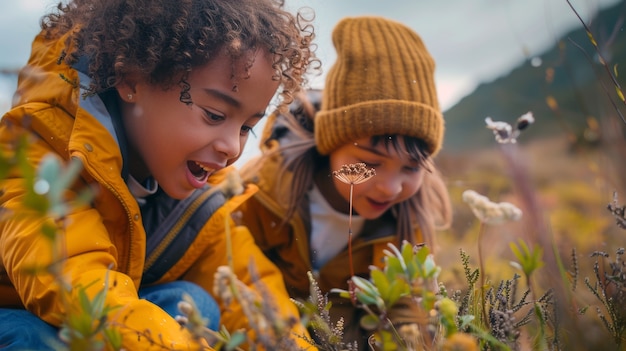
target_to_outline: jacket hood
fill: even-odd
[[[74,116],[77,107],[79,92],[77,88],[80,83],[76,71],[61,61],[61,57],[66,50],[66,39],[68,34],[56,39],[46,39],[45,34],[39,33],[32,42],[31,55],[26,66],[19,72],[17,90],[13,99],[13,108],[27,103],[38,102],[61,107]],[[67,94],[67,90],[73,90],[72,94]]]
[[[61,109],[71,116],[77,117],[79,110],[83,110],[93,117],[106,129],[116,142],[122,154],[125,155],[125,139],[123,130],[121,126],[121,120],[115,96],[117,93],[114,89],[100,94],[92,94],[88,90],[91,80],[87,74],[88,59],[83,57],[71,67],[61,60],[67,50],[66,43],[70,34],[66,34],[56,39],[47,39],[41,32],[33,41],[30,57],[27,64],[19,73],[17,89],[13,99],[13,108],[29,104],[42,104]],[[103,99],[108,99],[106,106]],[[123,169],[125,178],[127,170]]]

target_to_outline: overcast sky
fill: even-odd
[[[335,53],[331,41],[331,29],[343,16],[380,15],[400,21],[411,27],[420,35],[436,62],[436,82],[441,105],[444,110],[472,91],[478,84],[492,80],[508,72],[526,60],[539,55],[553,45],[557,39],[566,32],[582,25],[565,0],[286,0],[291,11],[305,6],[314,9],[318,48],[317,53],[326,69],[335,60]],[[32,39],[39,29],[39,18],[57,2],[53,0],[0,0],[0,45],[3,49],[0,58],[0,69],[20,68],[27,60]],[[569,0],[587,23],[598,10],[625,0]],[[8,107],[10,95],[14,89],[13,82],[0,78],[0,112],[4,112]],[[312,83],[321,87],[323,77]],[[255,145],[258,141],[250,139],[249,144]]]
[[[334,25],[344,16],[368,15],[380,15],[403,22],[415,30],[422,38],[437,63],[436,77],[442,108],[446,109],[475,88],[479,83],[492,80],[510,71],[526,59],[540,54],[552,46],[561,35],[576,27],[581,27],[580,22],[565,0],[286,0],[290,7],[294,9],[305,6],[313,8],[316,14],[315,22],[319,47],[318,54],[327,65],[333,62],[336,56],[331,41],[331,33]],[[572,4],[586,22],[601,8],[617,3],[621,0],[571,0]]]

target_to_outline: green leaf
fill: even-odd
[[[436,264],[433,257],[430,255],[428,255],[425,260],[423,265],[424,269],[424,277],[427,278],[432,278],[437,277],[441,270],[442,269],[438,266]]]
[[[362,303],[368,305],[376,305],[377,307],[378,303],[377,296],[375,296],[365,293],[362,291],[358,291],[356,294],[357,299]]]
[[[78,294],[79,306],[81,307],[81,311],[90,311],[91,309],[91,305],[88,297],[85,290],[87,289],[78,289]]]
[[[340,297],[350,299],[351,297],[350,292],[346,290],[335,288],[334,288],[329,291],[332,293],[338,293]]]
[[[246,340],[246,335],[243,331],[238,331],[232,334],[232,335],[225,346],[227,350],[233,350],[244,343]]]
[[[386,262],[386,273],[389,279],[390,280],[394,280],[399,275],[404,275],[404,269],[400,261],[397,257],[388,256]]]
[[[111,347],[115,350],[121,350],[122,346],[122,337],[121,333],[117,330],[112,328],[106,328],[104,331],[105,337]]]
[[[406,281],[402,280],[395,280],[391,282],[388,296],[386,301],[389,306],[391,306],[397,302],[401,297],[410,294],[410,285]]]
[[[91,313],[94,318],[98,318],[103,315],[102,314],[104,310],[105,304],[105,295],[106,295],[105,291],[101,290],[94,296],[94,297],[91,303]]]
[[[422,246],[416,253],[416,257],[417,257],[419,262],[424,262],[429,255],[430,255],[430,251],[428,247],[426,246]]]
[[[411,262],[413,259],[413,245],[409,244],[408,242],[404,242],[403,246],[402,247],[402,257],[405,263],[406,262]]]
[[[542,267],[545,264],[542,260],[543,253],[543,249],[539,246],[535,246],[532,251],[528,246],[522,239],[518,240],[518,244],[514,243],[509,244],[511,250],[519,262],[519,264],[522,268],[522,270],[528,277],[536,270]]]
[[[475,319],[475,316],[473,315],[463,315],[458,317],[459,327],[459,329],[463,330],[467,328]]]
[[[374,296],[379,296],[378,290],[376,288],[371,282],[361,277],[357,276],[353,276],[352,279],[356,287],[357,287],[367,294]]]
[[[377,329],[380,323],[380,320],[377,315],[367,314],[360,319],[360,325],[363,329],[367,330],[372,331]]]
[[[390,289],[390,284],[386,276],[383,272],[378,269],[372,269],[370,273],[371,279],[373,283],[376,287],[380,295],[384,300],[388,300],[389,293]]]

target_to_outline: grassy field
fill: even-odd
[[[464,289],[467,285],[459,252],[463,249],[470,257],[470,264],[478,269],[478,246],[482,244],[482,256],[487,281],[495,284],[499,281],[509,279],[515,274],[524,275],[509,262],[517,260],[510,247],[511,243],[519,243],[521,239],[530,246],[543,249],[541,257],[544,266],[538,269],[531,278],[535,286],[535,296],[552,289],[560,304],[565,304],[562,340],[570,345],[578,345],[580,350],[616,349],[610,334],[598,317],[595,308],[603,305],[584,283],[585,278],[594,278],[594,265],[596,258],[590,255],[597,251],[607,252],[614,260],[616,250],[626,246],[626,231],[616,225],[616,219],[606,206],[614,201],[614,192],[618,195],[618,206],[626,203],[624,168],[626,152],[623,138],[609,137],[615,130],[625,127],[608,120],[603,139],[590,143],[572,143],[565,134],[547,138],[525,141],[523,134],[515,145],[500,145],[494,141],[492,147],[467,152],[443,153],[436,159],[447,180],[454,208],[454,219],[452,227],[438,236],[436,259],[443,269],[441,281],[449,290]],[[468,188],[487,196],[494,202],[508,201],[514,204],[525,212],[520,221],[482,227],[460,195]],[[557,267],[559,263],[563,265],[565,276]],[[490,131],[486,130],[484,138],[491,138]],[[520,289],[526,289],[526,284],[520,284]],[[579,310],[588,310],[580,315]],[[526,349],[538,349],[531,346]]]

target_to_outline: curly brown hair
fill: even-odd
[[[181,99],[188,86],[185,80],[192,69],[207,63],[222,49],[226,49],[234,61],[250,50],[267,49],[275,58],[273,63],[274,79],[280,81],[282,89],[280,93],[283,104],[293,101],[293,94],[306,83],[306,70],[316,61],[312,41],[315,35],[311,22],[314,18],[307,18],[300,12],[294,15],[284,10],[284,0],[71,0],[68,4],[59,3],[55,10],[42,18],[41,27],[48,38],[58,38],[68,33],[67,50],[59,61],[74,65],[82,55],[89,58],[90,93],[98,93],[116,86],[130,73],[139,73],[142,78],[153,84],[167,88],[175,84],[181,84]]]

